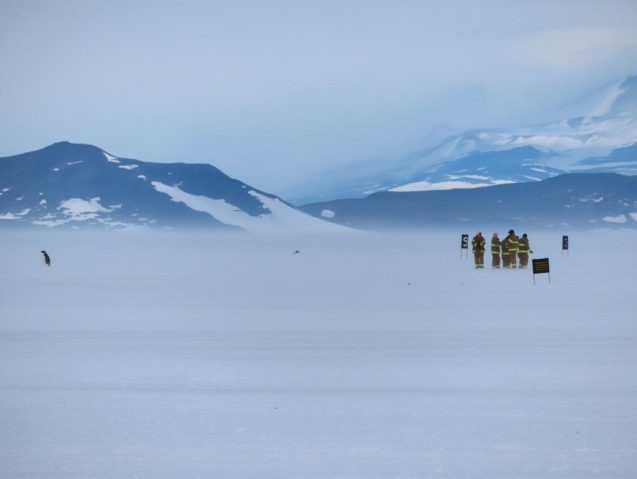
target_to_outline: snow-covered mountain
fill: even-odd
[[[637,158],[635,154],[637,142],[637,75],[612,84],[581,101],[580,116],[544,124],[510,128],[478,129],[452,135],[418,152],[392,159],[354,163],[313,180],[288,196],[297,203],[306,203],[339,198],[359,198],[378,191],[421,191],[457,188],[471,188],[508,183],[540,180],[566,172],[603,171],[637,175]]]
[[[210,164],[154,163],[116,157],[95,146],[60,142],[37,151],[0,159],[0,226],[10,226],[75,227],[112,228],[138,226],[165,228],[190,227],[256,231],[329,230],[335,226],[301,212],[275,196],[259,190],[229,177]]]
[[[430,191],[396,192],[386,191],[373,194],[361,199],[336,200],[305,205],[303,209],[309,213],[343,225],[364,229],[405,229],[443,227],[510,228],[593,228],[620,227],[637,228],[637,176],[627,176],[611,173],[583,173],[561,175],[544,180],[471,189],[457,189]]]
[[[483,152],[475,151],[457,160],[451,160],[443,164],[423,179],[393,188],[389,191],[401,192],[437,190],[463,188],[471,188],[521,182],[536,181],[544,179],[563,173],[563,171],[545,165],[552,160],[552,154],[540,150],[532,146],[521,146],[510,150]]]
[[[613,150],[610,154],[604,157],[592,157],[581,160],[577,163],[592,172],[614,172],[629,175],[637,175],[637,143],[629,146]]]

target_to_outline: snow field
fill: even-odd
[[[545,275],[538,276],[534,287],[530,270],[489,270],[476,270],[459,254],[460,232],[394,236],[360,234],[305,237],[186,234],[70,234],[46,231],[29,236],[8,233],[0,238],[0,450],[0,477],[102,477],[355,478],[632,477],[637,467],[637,364],[636,233],[628,232],[570,233],[571,256],[561,257],[561,233],[529,233],[534,256],[551,258],[551,285]],[[51,253],[52,268],[45,268],[39,250]]]

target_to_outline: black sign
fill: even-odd
[[[532,262],[533,274],[536,275],[534,274],[550,273],[549,259],[547,258],[543,258],[541,259],[533,259]]]
[[[468,249],[469,235],[467,234],[462,234],[461,239],[461,249]]]
[[[568,236],[562,236],[562,250],[568,250],[569,248],[569,240]]]

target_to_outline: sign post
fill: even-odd
[[[466,252],[465,256],[468,257],[468,251],[469,235],[467,234],[462,234],[461,237],[461,248],[460,255],[461,259],[463,256],[463,252]]]
[[[566,251],[566,256],[568,256],[569,252],[569,237],[565,235],[563,236],[562,237],[562,255],[563,257]]]
[[[532,261],[533,277],[533,281],[535,285],[535,275],[544,273],[548,274],[549,283],[550,285],[550,267],[548,258],[543,258],[539,259],[533,259]]]

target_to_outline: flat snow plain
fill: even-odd
[[[636,232],[571,233],[571,256],[561,257],[561,233],[529,233],[536,257],[551,257],[552,274],[538,276],[534,287],[531,271],[473,270],[471,259],[459,259],[459,234],[438,232],[407,236],[367,235],[288,238],[191,234],[56,234],[48,231],[35,235],[3,234],[0,239],[0,478],[632,478],[637,476],[637,238]],[[54,265],[45,267],[39,250],[48,249]]]

